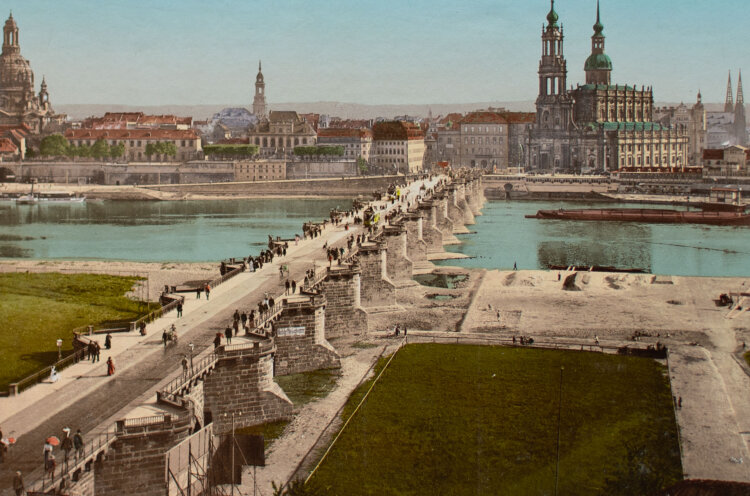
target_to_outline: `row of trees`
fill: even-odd
[[[78,146],[70,144],[61,134],[55,134],[43,138],[40,144],[39,153],[41,156],[52,157],[78,157],[93,158],[101,160],[106,159],[116,159],[123,156],[125,152],[125,145],[121,143],[113,145],[110,145],[105,139],[97,139],[92,146],[83,144]],[[147,143],[145,150],[145,154],[149,157],[159,155],[175,157],[177,153],[177,149],[174,143],[170,141],[165,142]]]
[[[213,145],[204,145],[203,150],[206,156],[234,157],[251,157],[258,154],[260,148],[256,145],[227,145],[215,144]]]
[[[40,144],[39,153],[42,156],[55,157],[87,157],[95,158],[100,160],[110,158],[115,159],[124,155],[125,147],[123,144],[109,145],[106,140],[100,139],[90,146],[84,144],[77,146],[69,144],[65,138],[59,134],[55,134],[43,138]]]

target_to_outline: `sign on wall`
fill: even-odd
[[[276,335],[280,337],[285,336],[305,336],[305,326],[297,326],[295,327],[287,327],[279,328]]]

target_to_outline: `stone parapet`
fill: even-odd
[[[417,209],[422,213],[423,218],[422,227],[422,237],[426,244],[428,253],[436,253],[443,250],[443,237],[442,232],[438,229],[436,221],[437,218],[435,202],[429,200],[420,202]]]

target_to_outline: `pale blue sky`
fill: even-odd
[[[170,104],[251,104],[258,58],[263,60],[268,102],[337,101],[371,104],[442,103],[533,100],[536,96],[538,60],[541,52],[540,31],[550,6],[548,0],[149,0],[19,0],[5,3],[19,24],[22,53],[31,63],[38,85],[45,74],[53,103]],[[707,102],[723,102],[727,71],[731,68],[735,87],[738,69],[745,68],[750,86],[750,33],[744,25],[750,13],[748,0],[602,0],[602,20],[605,26],[606,50],[614,63],[613,82],[654,86],[656,101],[693,101],[700,87]],[[556,0],[556,9],[564,26],[569,85],[581,82],[595,16],[595,0]]]

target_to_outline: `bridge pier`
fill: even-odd
[[[326,278],[317,286],[326,299],[325,312],[325,338],[331,338],[365,333],[368,328],[368,321],[367,314],[361,305],[361,268],[357,265],[345,264],[341,266],[333,266],[329,268]]]
[[[362,307],[367,308],[395,306],[396,302],[396,291],[395,286],[388,276],[387,271],[386,257],[387,249],[384,242],[365,242],[360,245],[357,252],[357,256],[362,273],[361,298]]]
[[[166,453],[179,442],[189,436],[191,425],[191,416],[187,415],[174,418],[166,413],[161,421],[143,425],[139,422],[130,425],[127,420],[118,421],[116,429],[117,436],[103,460],[94,464],[95,474],[93,484],[96,496],[117,496],[128,495],[163,496],[167,461]],[[149,420],[150,419],[133,419],[134,421]]]
[[[292,413],[292,403],[281,388],[273,381],[274,373],[274,356],[278,350],[271,339],[244,345],[226,345],[217,350],[219,357],[215,370],[206,376],[204,386],[206,421],[213,420],[214,432],[219,434],[231,431],[233,413],[235,428],[250,426],[291,417]]]
[[[447,195],[443,192],[438,192],[433,199],[435,205],[436,221],[436,225],[443,235],[443,241],[445,244],[446,238],[453,236],[454,222],[448,217],[448,202]]]
[[[338,354],[326,339],[325,334],[325,321],[326,297],[322,295],[313,294],[283,299],[283,311],[274,326],[274,339],[277,350],[275,356],[275,375],[280,376],[328,368],[340,367],[340,359]]]
[[[401,224],[404,225],[407,231],[407,255],[412,262],[417,262],[426,260],[427,246],[422,236],[422,228],[423,220],[421,214],[417,213],[406,213],[401,216]]]
[[[422,213],[422,237],[426,244],[428,253],[434,253],[442,251],[443,247],[443,236],[441,231],[437,228],[436,219],[436,208],[433,202],[428,200],[420,202],[418,206],[419,211]]]
[[[399,223],[384,227],[381,237],[387,247],[386,264],[387,275],[393,282],[402,285],[407,284],[412,284],[413,266],[413,262],[408,256],[407,250],[408,242],[407,230],[405,226]]]
[[[466,181],[462,179],[457,185],[457,190],[456,201],[459,208],[463,213],[463,224],[468,225],[475,224],[475,218],[471,208],[467,200],[467,196]]]

